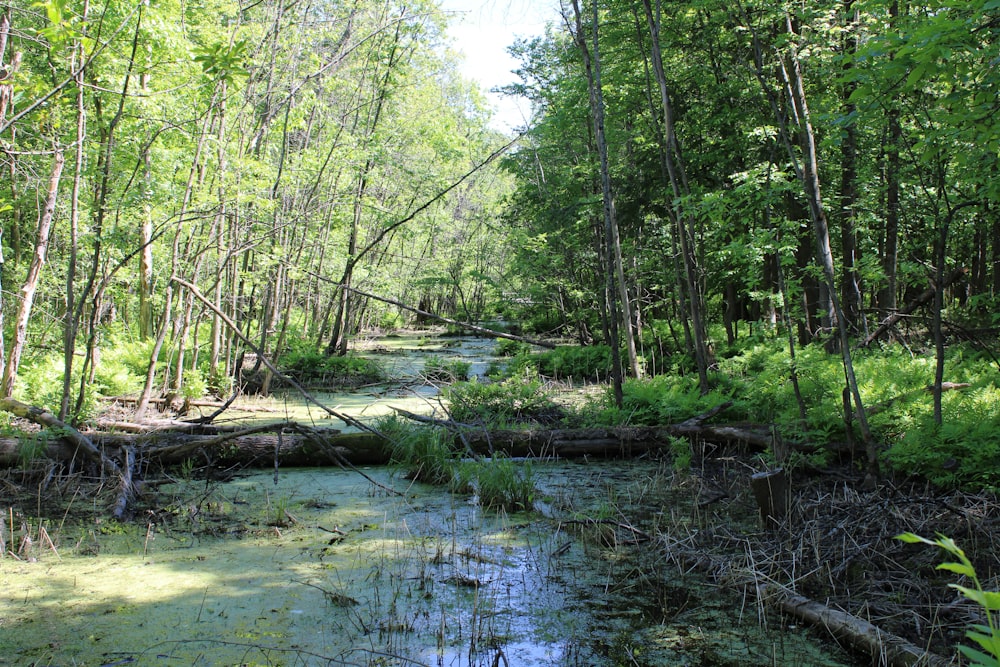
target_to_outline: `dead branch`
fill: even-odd
[[[546,341],[541,341],[494,330],[464,322],[459,321],[442,316],[407,305],[397,300],[379,296],[349,286],[339,285],[349,291],[364,297],[393,305],[406,310],[435,320],[454,325],[482,334],[499,338],[503,338],[526,343],[549,349],[555,349],[556,345]]]
[[[6,411],[44,427],[56,430],[63,441],[78,450],[82,450],[88,458],[100,464],[102,472],[116,479],[122,473],[116,462],[106,456],[102,451],[98,449],[88,437],[73,427],[60,420],[53,414],[39,407],[31,406],[11,398],[0,399],[0,410]]]
[[[902,319],[911,314],[919,308],[931,302],[938,288],[943,289],[967,273],[968,269],[961,267],[950,272],[943,280],[940,286],[931,285],[902,309],[889,316],[880,326],[858,345],[859,348],[866,348],[886,333]]]
[[[261,363],[277,377],[287,383],[302,395],[308,402],[312,403],[333,417],[337,418],[347,425],[363,431],[379,435],[377,431],[363,422],[331,408],[320,401],[295,380],[280,371],[258,346],[251,341],[232,320],[213,303],[201,294],[199,290],[192,284],[174,274],[171,280],[188,289],[192,295],[218,316],[223,323],[249,348],[256,354]]]

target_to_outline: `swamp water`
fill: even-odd
[[[393,408],[400,408],[416,414],[428,415],[436,411],[441,412],[438,401],[439,389],[437,383],[424,381],[423,374],[426,365],[432,358],[444,363],[461,362],[469,364],[469,378],[484,378],[494,357],[495,339],[467,336],[435,336],[422,333],[406,333],[372,340],[361,346],[358,355],[378,361],[392,380],[353,391],[316,391],[312,394],[323,404],[366,423],[394,414]],[[267,411],[241,412],[236,405],[217,424],[230,420],[246,424],[258,424],[268,421],[291,420],[319,426],[332,426],[347,432],[357,430],[334,421],[332,425],[330,414],[291,391],[280,391],[269,397],[239,402]]]
[[[696,508],[691,488],[663,462],[534,462],[530,468],[538,492],[535,512],[511,515],[482,510],[472,498],[406,480],[392,468],[365,468],[362,474],[338,469],[297,469],[248,473],[228,481],[181,480],[158,489],[154,506],[126,525],[107,521],[105,507],[87,508],[88,519],[36,520],[0,501],[7,547],[21,557],[0,557],[0,665],[414,665],[464,667],[666,665],[849,665],[852,659],[806,631],[787,627],[733,592],[681,572],[654,542],[638,542],[626,523],[651,534],[704,527],[714,521]],[[484,372],[493,343],[479,339],[438,342],[411,337],[385,340],[380,354],[394,376],[414,379],[407,387],[379,386],[351,394],[323,395],[323,401],[364,420],[391,412],[391,406],[430,413],[436,389],[417,380],[427,356],[471,361],[473,375]],[[312,421],[325,416],[292,397],[268,399],[286,417]],[[71,514],[81,516],[81,500]]]
[[[756,610],[728,591],[715,589],[681,573],[650,542],[634,544],[633,533],[615,526],[630,515],[644,514],[643,531],[684,519],[669,508],[686,502],[668,470],[653,462],[585,462],[539,463],[531,468],[540,493],[537,512],[512,516],[481,510],[472,499],[405,480],[384,468],[364,470],[375,481],[403,492],[396,496],[351,471],[303,469],[251,474],[225,483],[183,482],[161,490],[170,503],[143,523],[47,527],[56,549],[36,539],[31,560],[0,559],[0,665],[446,665],[456,667],[509,665],[850,665],[834,648],[772,618],[761,627]]]

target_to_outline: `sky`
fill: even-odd
[[[454,49],[465,56],[462,73],[465,77],[479,82],[497,113],[491,126],[508,134],[514,128],[525,124],[530,112],[530,107],[525,100],[510,99],[488,91],[492,88],[519,80],[511,71],[517,67],[517,62],[505,51],[517,38],[543,35],[545,22],[557,18],[558,0],[439,0],[443,10],[456,13],[450,21],[449,33],[454,40]]]

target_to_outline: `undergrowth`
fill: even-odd
[[[943,488],[988,489],[1000,488],[1000,397],[993,358],[963,345],[951,346],[945,366],[945,380],[957,386],[943,394],[943,424],[934,424],[932,392],[935,362],[932,354],[913,352],[901,346],[854,352],[854,365],[871,430],[888,468],[903,476],[917,476]],[[743,348],[729,348],[710,374],[710,391],[702,396],[695,374],[674,374],[624,380],[622,407],[615,406],[609,389],[600,399],[571,411],[563,410],[559,423],[564,426],[659,425],[678,423],[725,403],[729,404],[716,420],[773,426],[786,440],[820,444],[846,441],[843,401],[844,371],[840,355],[830,354],[817,344],[797,349],[795,368],[802,404],[796,397],[792,380],[793,365],[786,348],[775,339],[750,339]],[[546,399],[538,376],[554,370],[553,359],[559,359],[560,368],[582,373],[571,361],[606,359],[606,349],[568,348],[531,355],[521,350],[508,366],[511,376],[499,383],[457,390],[458,407],[471,421],[486,422],[495,414],[499,423],[518,422],[527,410],[522,406],[543,405]],[[856,443],[862,439],[855,419],[851,424]]]
[[[283,372],[301,384],[308,386],[339,387],[351,387],[382,382],[388,378],[383,366],[376,360],[353,355],[340,356],[327,354],[307,340],[297,340],[291,344],[288,351],[279,357],[278,366]]]
[[[423,371],[424,378],[430,382],[440,382],[449,383],[467,380],[471,366],[469,362],[458,359],[446,359],[433,355],[426,359]]]
[[[466,382],[455,383],[444,389],[443,393],[450,406],[451,418],[458,422],[481,424],[496,428],[510,427],[528,422],[549,424],[557,421],[562,412],[545,390],[540,379],[527,376],[514,376],[498,382],[481,382],[476,379]]]
[[[483,508],[507,511],[531,511],[537,490],[529,461],[517,462],[502,456],[478,459],[464,458],[466,453],[454,444],[455,436],[444,429],[409,423],[397,417],[387,417],[379,422],[377,428],[390,442],[392,463],[402,468],[406,477],[415,481],[447,487],[454,493],[474,495]]]

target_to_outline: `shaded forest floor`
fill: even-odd
[[[874,625],[945,658],[953,659],[969,625],[987,622],[981,608],[963,599],[948,583],[971,584],[935,567],[946,559],[942,551],[923,545],[908,545],[894,538],[908,531],[926,537],[951,536],[970,557],[987,589],[996,589],[1000,563],[1000,510],[995,493],[942,492],[915,480],[884,480],[876,491],[860,492],[863,475],[849,464],[818,471],[792,472],[790,512],[781,524],[771,530],[759,530],[761,523],[749,486],[750,469],[747,461],[735,455],[703,460],[686,480],[698,497],[710,500],[725,494],[724,498],[701,509],[702,515],[689,531],[660,531],[665,548],[680,564],[708,569],[713,577],[738,589],[773,583],[794,589],[796,593],[870,621]]]

